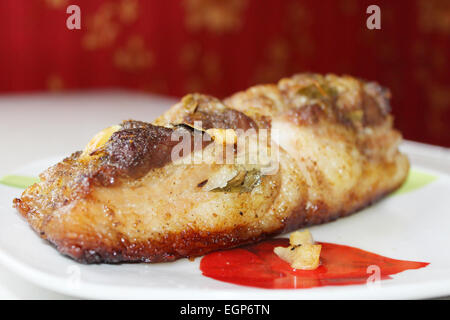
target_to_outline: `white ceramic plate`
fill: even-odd
[[[410,143],[402,146],[412,160],[414,170],[435,176],[435,180],[414,190],[388,197],[375,205],[349,217],[327,224],[310,228],[315,238],[320,241],[349,245],[396,259],[431,262],[429,266],[416,270],[409,270],[392,276],[392,280],[382,280],[378,286],[357,285],[284,290],[260,289],[224,283],[203,276],[199,269],[200,258],[192,262],[185,259],[171,263],[155,264],[89,265],[81,265],[61,255],[52,247],[38,237],[11,206],[12,199],[21,193],[20,189],[0,185],[0,260],[13,271],[37,285],[62,293],[84,298],[205,299],[306,299],[427,298],[450,295],[450,175],[450,158],[448,150]],[[36,162],[13,173],[24,175],[35,175],[61,158],[53,158]]]

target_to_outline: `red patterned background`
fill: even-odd
[[[141,0],[1,0],[0,5],[0,93],[46,90],[56,91],[78,89],[120,87],[162,94],[180,96],[191,91],[205,92],[221,97],[259,82],[271,82],[296,72],[307,71],[326,73],[349,74],[377,81],[391,89],[393,95],[392,104],[397,126],[408,139],[450,146],[450,78],[449,69],[450,43],[450,0],[392,0],[388,1],[342,0],[181,0],[177,1]],[[66,25],[66,7],[75,3],[81,7],[81,30],[67,30]],[[366,25],[366,7],[376,3],[381,9],[381,30],[367,30]]]

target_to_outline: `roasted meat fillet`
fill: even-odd
[[[400,186],[407,176],[409,165],[408,158],[397,150],[402,135],[393,129],[389,106],[389,92],[374,82],[367,82],[347,76],[300,74],[282,80],[275,84],[255,86],[221,101],[213,97],[199,94],[188,95],[152,123],[129,120],[103,131],[92,140],[83,152],[75,153],[41,174],[41,181],[25,190],[20,199],[14,199],[14,205],[41,237],[48,240],[63,254],[83,263],[155,262],[170,261],[184,257],[195,257],[215,250],[235,247],[309,225],[327,222],[352,213],[372,203]],[[237,148],[240,137],[250,141],[258,141],[264,131],[268,139],[256,143],[256,148]],[[252,161],[265,148],[265,158]],[[180,141],[184,139],[184,149],[180,149]]]

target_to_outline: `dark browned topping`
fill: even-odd
[[[188,115],[185,119],[188,124],[194,124],[194,121],[202,121],[202,125],[204,129],[218,128],[227,129],[241,129],[246,130],[257,127],[255,123],[249,118],[242,113],[232,109],[228,109],[223,112],[219,113],[209,113],[198,111],[191,115]]]
[[[144,128],[148,128],[155,127],[150,123],[141,121],[131,120],[124,120],[121,125],[123,129],[131,129]]]
[[[124,129],[116,132],[112,136],[106,146],[104,159],[102,166],[115,168],[118,173],[133,177],[139,177],[144,175],[152,168],[161,167],[170,162],[171,150],[180,141],[172,141],[171,136],[174,129],[156,126],[146,123],[141,123],[128,121],[123,124]]]
[[[258,127],[254,121],[243,113],[233,109],[228,108],[217,99],[208,96],[195,94],[197,95],[189,95],[184,98],[182,102],[186,105],[190,105],[191,113],[184,117],[184,121],[193,126],[195,121],[201,121],[203,129],[207,130],[212,128],[227,129],[241,129],[246,130]]]
[[[290,78],[281,80],[278,85],[282,98],[290,107],[287,111],[286,115],[297,125],[310,125],[318,123],[320,119],[338,123],[359,131],[362,127],[382,125],[389,115],[390,109],[389,103],[390,95],[389,91],[374,82],[366,82],[362,80],[349,77],[337,77],[333,75],[324,76],[312,74],[302,74]]]
[[[310,125],[315,124],[319,121],[321,116],[325,114],[322,108],[317,104],[311,104],[313,105],[308,105],[288,111],[288,115],[296,125]]]
[[[363,101],[363,105],[364,115],[363,122],[364,126],[375,126],[380,124],[384,122],[390,111],[389,98],[390,100],[390,91],[382,87],[375,83],[367,83],[364,88]]]
[[[135,178],[143,177],[150,169],[161,167],[170,162],[171,162],[172,150],[176,145],[180,143],[182,138],[189,136],[191,145],[190,150],[194,151],[194,134],[204,134],[199,131],[189,130],[183,127],[178,127],[175,129],[157,126],[144,122],[128,120],[122,124],[123,129],[114,133],[106,144],[97,176],[97,180],[101,181],[103,186],[105,181],[111,181],[111,176],[125,176]],[[210,139],[202,139],[202,148],[211,143]],[[173,134],[177,131],[176,135]]]
[[[77,152],[60,163],[51,168],[45,180],[60,176],[66,177],[79,186],[87,186],[82,190],[87,189],[91,182],[98,185],[106,186],[114,184],[121,178],[139,178],[145,175],[150,169],[162,167],[171,161],[172,149],[181,142],[181,139],[189,137],[191,145],[190,151],[194,151],[194,147],[203,148],[210,143],[212,139],[202,139],[202,146],[194,146],[194,135],[204,133],[180,127],[174,129],[154,125],[144,122],[128,120],[123,122],[122,129],[112,134],[105,146],[92,153],[93,157],[86,161],[80,159],[81,152]]]

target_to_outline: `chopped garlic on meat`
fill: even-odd
[[[314,270],[319,266],[320,260],[321,244],[315,244],[311,234],[308,229],[304,231],[292,233],[290,237],[290,247],[278,247],[274,248],[274,252],[283,260],[289,263],[293,269],[307,270]]]
[[[237,135],[234,129],[224,129],[212,128],[205,131],[212,137],[213,137],[214,141],[219,144],[235,144],[237,141]]]

